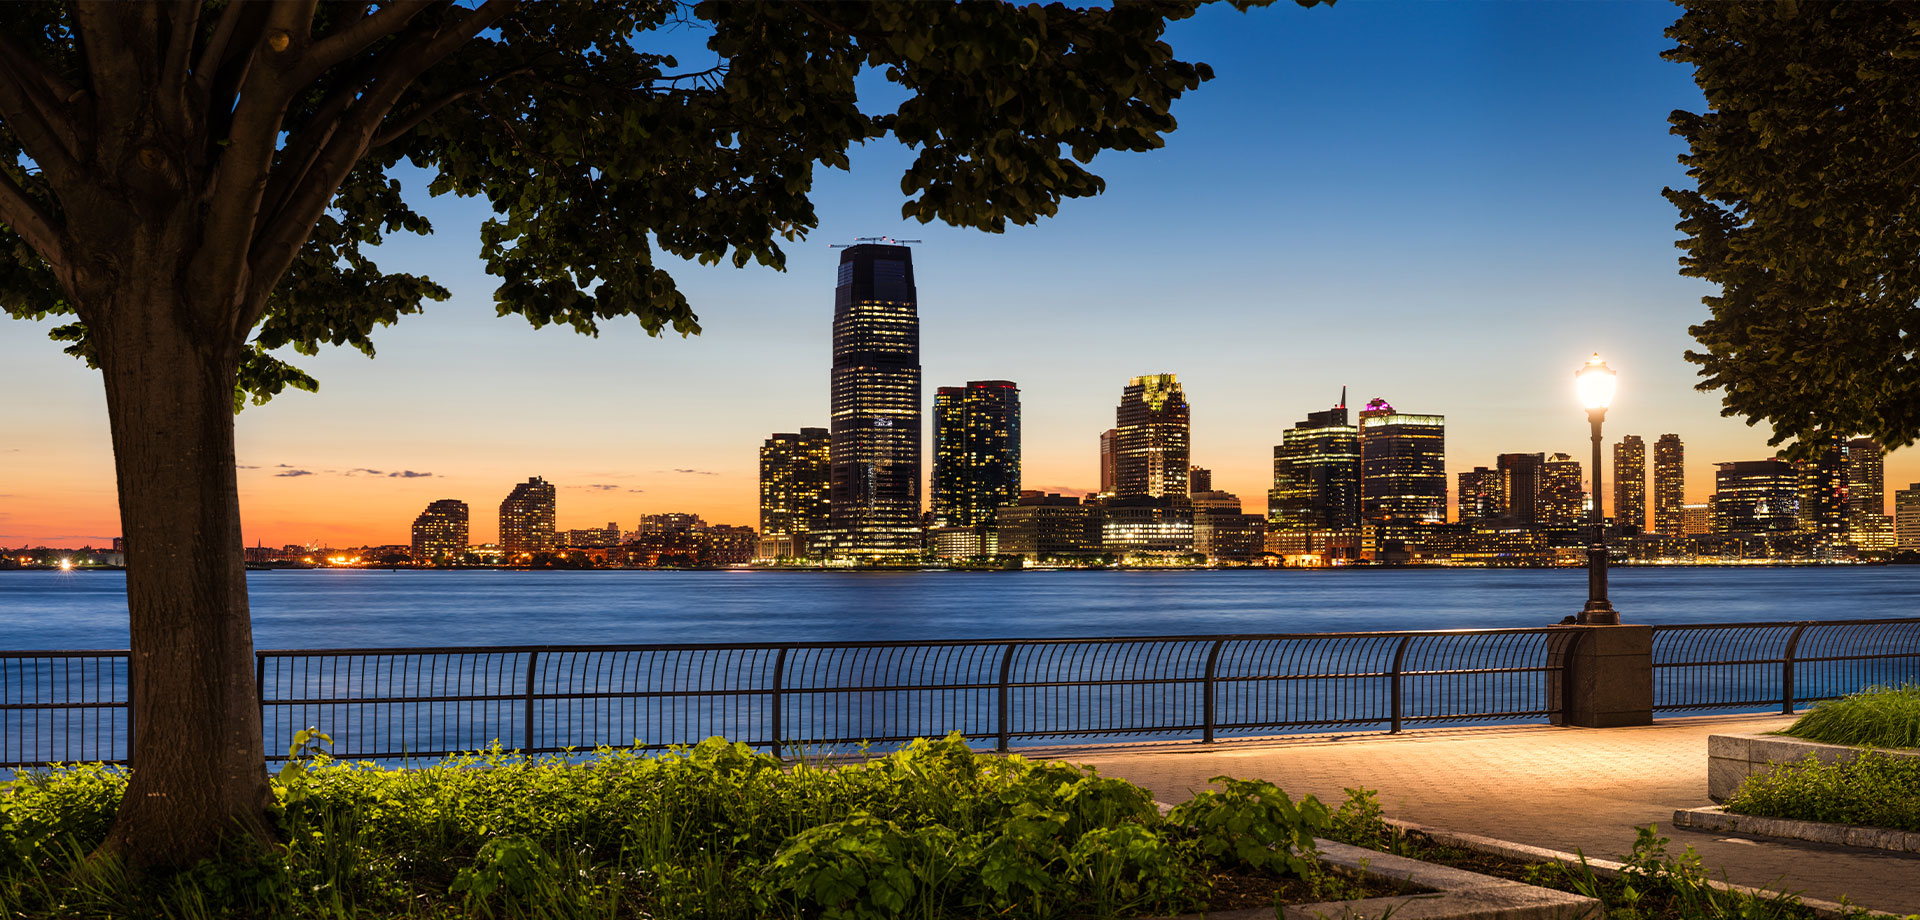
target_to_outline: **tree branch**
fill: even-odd
[[[0,169],[0,219],[40,255],[57,274],[64,275],[67,262],[64,239],[47,212],[31,199],[14,179],[8,170]]]
[[[383,124],[382,130],[371,140],[370,147],[377,148],[397,140],[423,121],[448,105],[461,99],[485,93],[496,85],[511,77],[533,74],[535,69],[530,66],[521,66],[449,92],[438,99],[418,105],[398,118],[389,117]]]
[[[71,100],[79,91],[29,55],[4,34],[0,34],[0,119],[5,121],[33,159],[55,175],[70,174],[76,169],[81,145],[77,127],[69,116],[72,111]]]
[[[399,32],[415,16],[436,5],[451,5],[442,0],[396,0],[368,15],[364,15],[312,44],[303,56],[300,74],[304,83],[316,78],[326,70],[360,53],[379,39]]]
[[[202,5],[198,0],[177,0],[166,8],[170,24],[168,40],[159,76],[159,104],[184,136],[193,129],[188,123],[191,108],[188,103],[188,89],[191,83],[190,69]]]
[[[517,8],[519,0],[489,0],[456,23],[441,27],[419,39],[391,49],[366,85],[288,196],[285,204],[269,215],[247,251],[248,282],[240,313],[231,332],[235,343],[244,343],[265,309],[268,295],[299,252],[345,178],[365,156],[381,123],[418,76]]]
[[[151,6],[91,0],[74,5],[74,24],[86,51],[85,55],[96,125],[124,126],[133,122],[136,116],[132,108],[142,103],[157,75],[144,69],[143,65],[152,65],[152,51],[159,47],[157,13]],[[99,142],[116,146],[132,139],[100,133]],[[100,158],[111,162],[120,156],[118,149],[99,151]]]
[[[224,65],[229,45],[249,4],[231,1],[223,10],[212,34],[193,69],[194,81],[203,93],[211,88],[216,72]]]

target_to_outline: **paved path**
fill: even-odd
[[[1217,775],[1268,779],[1296,797],[1311,793],[1332,807],[1344,799],[1344,787],[1376,788],[1386,815],[1426,825],[1616,860],[1630,849],[1638,827],[1656,823],[1674,852],[1692,845],[1714,877],[1746,885],[1785,889],[1834,902],[1844,895],[1857,904],[1896,914],[1920,914],[1920,857],[1807,843],[1789,843],[1671,828],[1673,810],[1712,804],[1706,795],[1706,738],[1708,734],[1775,730],[1792,721],[1778,715],[1663,719],[1648,727],[1588,729],[1537,726],[1415,730],[1401,735],[1313,736],[1207,746],[1191,742],[1055,748],[1029,752],[1094,765],[1103,773],[1144,785],[1165,803],[1183,802]]]

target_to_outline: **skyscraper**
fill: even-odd
[[[1182,498],[1189,494],[1190,446],[1190,408],[1175,374],[1159,374],[1132,378],[1116,411],[1115,448],[1115,496],[1123,497]]]
[[[1350,424],[1343,396],[1341,404],[1327,410],[1309,413],[1307,418],[1282,433],[1282,443],[1274,447],[1274,485],[1269,497],[1268,521],[1270,530],[1294,533],[1357,528],[1359,521],[1360,457],[1358,429]]]
[[[1555,453],[1546,459],[1541,467],[1540,488],[1536,507],[1539,525],[1551,535],[1565,539],[1578,537],[1581,527],[1587,521],[1587,493],[1584,487],[1581,463],[1564,453]]]
[[[1383,399],[1375,398],[1359,414],[1359,442],[1361,458],[1361,520],[1375,525],[1379,539],[1418,539],[1427,528],[1445,522],[1447,514],[1447,486],[1444,455],[1444,416],[1401,414]]]
[[[830,435],[826,428],[802,428],[796,433],[775,433],[765,440],[760,452],[760,541],[758,558],[769,560],[809,558],[808,535],[827,526],[829,511],[830,477],[829,473]]]
[[[469,547],[469,507],[465,502],[454,499],[442,499],[430,503],[414,521],[412,527],[412,556],[417,565],[441,559],[455,558],[466,553]]]
[[[843,249],[839,265],[834,314],[830,438],[830,555],[859,559],[918,555],[920,551],[920,471],[921,430],[917,303],[910,248],[898,245],[860,244]]]
[[[1505,522],[1531,526],[1543,523],[1539,503],[1545,485],[1544,474],[1546,459],[1545,453],[1507,453],[1498,455],[1496,463],[1500,478],[1500,494],[1501,516]]]
[[[1718,463],[1716,475],[1716,491],[1710,503],[1713,533],[1791,532],[1799,527],[1800,517],[1801,476],[1792,464],[1776,457],[1761,460]]]
[[[1791,463],[1798,477],[1798,512],[1796,529],[1816,536],[1821,545],[1830,547],[1844,540],[1848,521],[1848,483],[1842,441],[1837,438],[1824,438],[1814,446],[1811,454]]]
[[[1684,447],[1678,434],[1663,434],[1657,441],[1654,448],[1653,491],[1653,511],[1655,532],[1668,536],[1682,535],[1682,507],[1685,502],[1684,473]]]
[[[553,485],[536,476],[523,483],[517,484],[499,507],[500,524],[499,529],[501,551],[510,558],[516,554],[550,552],[557,548],[555,527],[556,505],[556,491]]]
[[[1192,465],[1189,470],[1189,494],[1213,491],[1211,469]]]
[[[1108,429],[1100,434],[1100,493],[1109,495],[1114,492],[1116,479],[1116,449],[1117,429]]]
[[[1644,532],[1647,526],[1646,513],[1646,452],[1643,440],[1638,435],[1627,435],[1613,446],[1614,488],[1614,514],[1616,525],[1631,533]]]
[[[1477,467],[1469,471],[1463,471],[1458,474],[1458,521],[1463,524],[1476,525],[1493,522],[1502,515],[1502,498],[1501,475],[1500,470],[1484,467]]]
[[[1861,549],[1885,550],[1894,548],[1893,520],[1886,515],[1885,497],[1884,448],[1873,438],[1852,438],[1844,444],[1844,463],[1848,485],[1847,500],[1848,530],[1849,542]]]
[[[1896,545],[1901,551],[1920,550],[1920,483],[1912,483],[1908,488],[1896,491],[1894,496],[1895,514]]]
[[[1008,380],[972,381],[963,387],[942,387],[937,390],[933,408],[933,457],[931,504],[934,527],[967,527],[993,525],[997,506],[1016,502],[1020,497],[1020,406],[1018,386]]]

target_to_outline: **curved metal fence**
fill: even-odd
[[[921,642],[469,647],[260,651],[256,658],[266,750],[282,757],[296,731],[312,725],[333,736],[332,754],[346,759],[429,759],[493,746],[542,754],[631,744],[656,749],[721,735],[775,752],[881,747],[956,731],[999,748],[1067,740],[1098,742],[1149,737],[1215,739],[1334,729],[1400,730],[1411,725],[1549,721],[1561,712],[1562,664],[1582,630],[1545,627],[1518,629]],[[1920,619],[1653,627],[1654,708],[1663,712],[1784,708],[1878,684],[1920,682]],[[126,651],[0,652],[0,768],[127,759],[130,729]]]
[[[1777,709],[1791,715],[1800,704],[1843,696],[1870,686],[1893,686],[1920,683],[1920,618],[1653,626],[1654,707],[1656,711]]]

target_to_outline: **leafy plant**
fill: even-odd
[[[1166,816],[1170,822],[1190,829],[1197,837],[1199,849],[1211,858],[1296,877],[1304,876],[1316,851],[1313,837],[1331,827],[1331,817],[1326,807],[1310,794],[1296,804],[1271,782],[1215,776],[1211,781],[1224,786],[1222,791],[1205,791],[1176,807]]]
[[[1844,763],[1823,763],[1811,753],[1799,762],[1779,765],[1766,774],[1751,776],[1727,799],[1726,810],[1735,813],[1920,832],[1920,759],[1891,757],[1882,752],[1869,750]]]
[[[1874,686],[1849,696],[1817,704],[1782,733],[1814,742],[1886,748],[1920,748],[1920,685],[1906,684],[1898,687]]]

